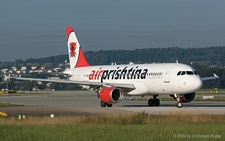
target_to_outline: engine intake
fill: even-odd
[[[114,87],[105,87],[104,89],[103,87],[99,93],[99,98],[103,101],[109,104],[112,104],[120,102],[120,101],[123,97],[123,91],[121,89]]]
[[[195,92],[187,94],[180,94],[180,102],[185,102],[183,103],[187,102],[190,102],[194,100],[195,96]],[[173,97],[176,101],[178,101],[178,95],[176,94],[174,94],[169,96]]]

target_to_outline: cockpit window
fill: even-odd
[[[187,75],[194,75],[194,72],[192,71],[186,71],[187,73]]]
[[[186,71],[182,71],[181,75],[185,75],[186,73]]]
[[[181,71],[180,71],[176,74],[179,75],[181,74]]]
[[[197,71],[179,71],[177,74],[177,76],[184,75],[198,75]]]
[[[198,75],[197,71],[194,71],[194,74],[197,75]]]

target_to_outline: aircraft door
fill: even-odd
[[[170,83],[170,74],[173,67],[171,66],[167,68],[165,74],[164,79],[164,83]]]

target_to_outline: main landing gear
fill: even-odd
[[[153,99],[149,99],[148,102],[148,106],[152,107],[153,106],[159,106],[160,105],[160,101],[161,100],[157,99],[158,95],[153,95]]]
[[[107,107],[105,106],[109,107],[112,107],[113,104],[109,104],[103,101],[100,101],[100,106],[103,107]]]

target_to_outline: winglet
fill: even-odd
[[[216,79],[219,79],[219,75],[218,77],[215,73],[212,74],[215,75],[211,77],[207,77],[201,78],[202,80],[203,81]]]
[[[219,76],[218,76],[214,73],[213,73],[215,77],[219,78]]]

